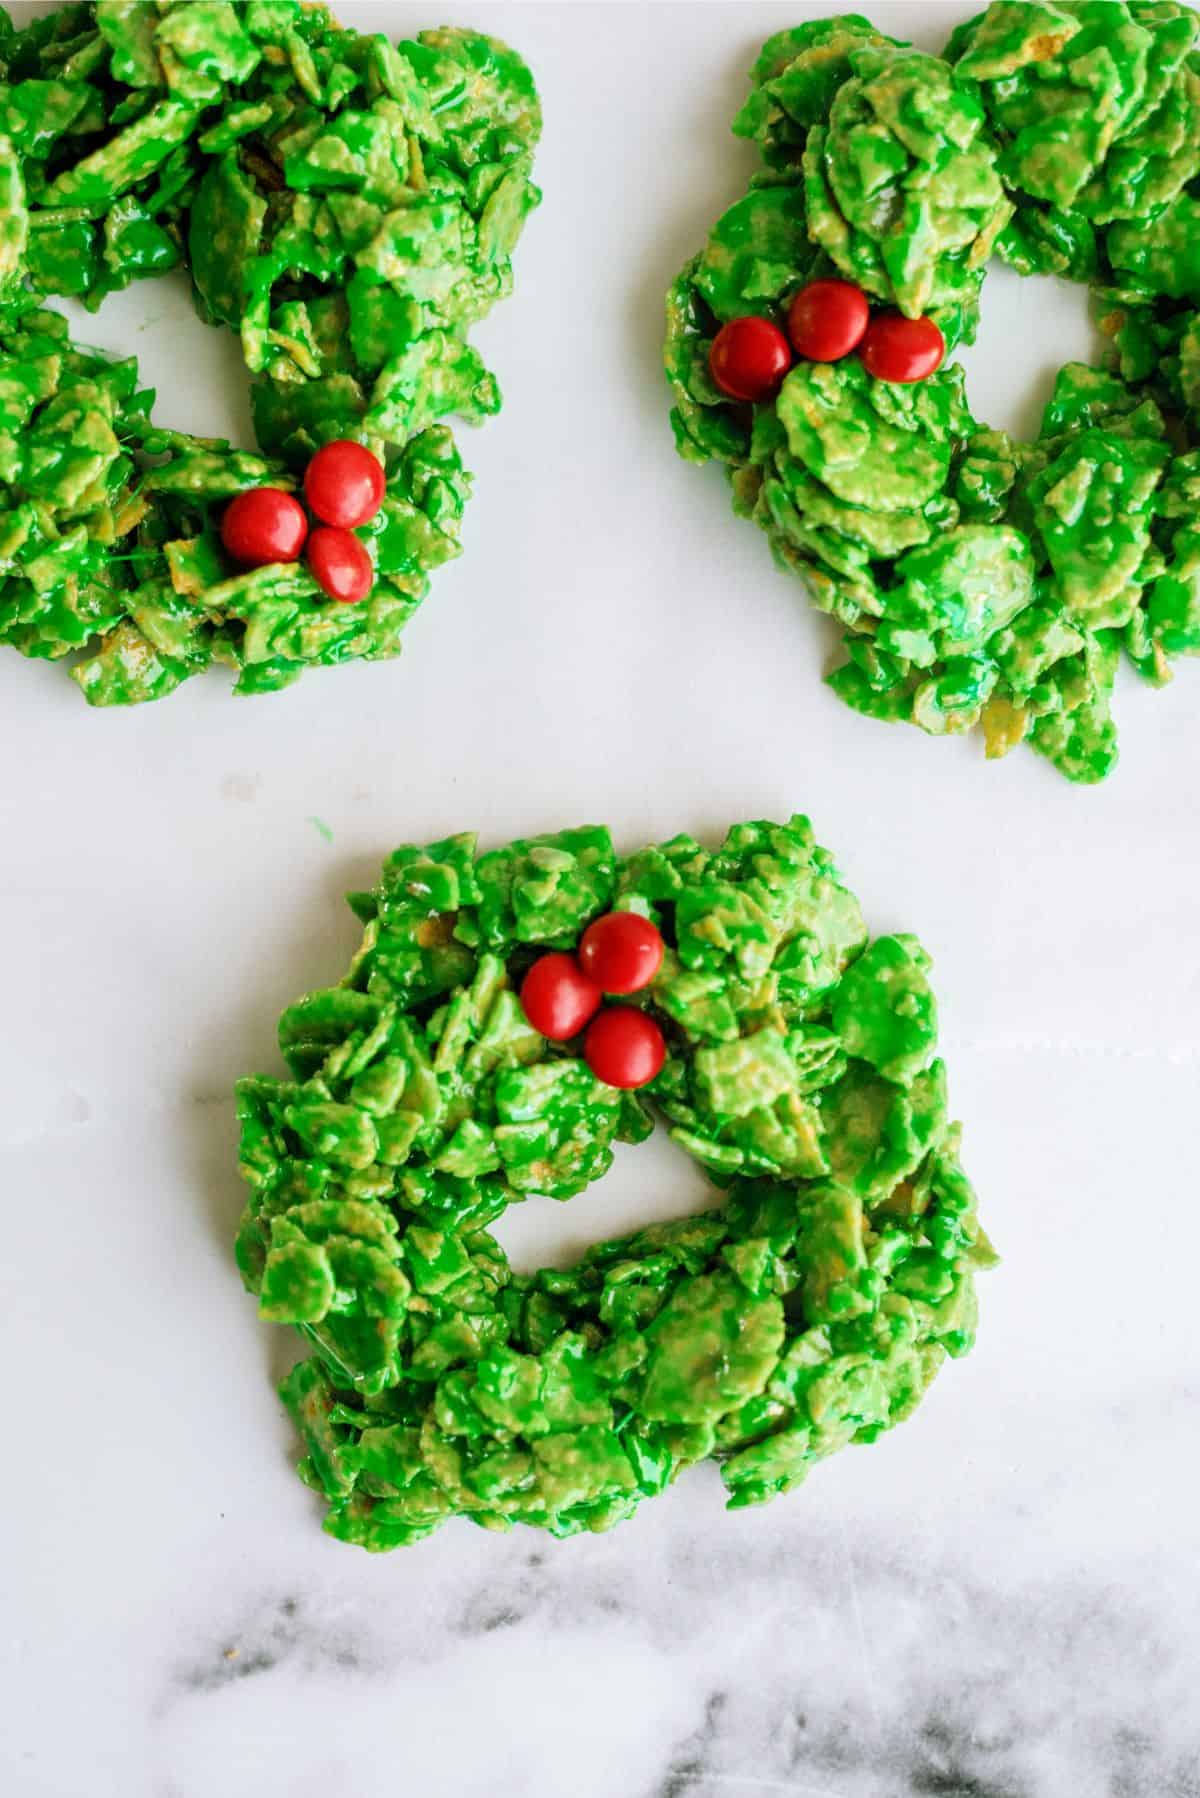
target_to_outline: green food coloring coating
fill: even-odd
[[[737,825],[716,852],[685,836],[620,857],[606,830],[586,827],[480,854],[471,835],[394,852],[372,891],[351,897],[365,935],[342,985],[304,997],[282,1015],[278,1038],[291,1075],[240,1081],[241,1167],[251,1193],[238,1236],[238,1263],[265,1319],[297,1326],[312,1349],[280,1389],[305,1443],[301,1476],[325,1498],[329,1533],[376,1551],[416,1542],[456,1514],[495,1530],[521,1522],[562,1535],[612,1527],[696,1461],[715,1459],[734,1508],[794,1489],[817,1461],[851,1442],[867,1442],[909,1414],[943,1360],[970,1347],[975,1325],[974,1270],[992,1262],[948,1114],[928,956],[908,934],[870,939],[858,905],[804,818]],[[668,946],[655,982],[636,999],[664,1029],[669,1057],[649,1088],[624,1094],[597,1081],[572,1045],[550,1044],[527,1024],[516,995],[525,969],[546,949],[572,946],[590,921],[616,905],[652,918]],[[489,1226],[530,1194],[568,1201],[609,1170],[615,1144],[643,1142],[658,1122],[715,1183],[720,1208],[594,1245],[572,1268],[515,1274]]]
[[[849,74],[833,95],[825,122],[814,122],[806,138],[802,161],[809,234],[841,271],[877,298],[914,317],[946,307],[973,306],[982,283],[983,266],[1012,211],[997,173],[995,152],[980,104],[941,59],[889,45],[855,50],[848,57]]]
[[[766,164],[668,294],[666,359],[677,448],[686,459],[726,465],[735,509],[764,528],[780,567],[801,574],[815,603],[843,624],[846,659],[829,680],[856,710],[946,735],[981,725],[992,758],[1026,741],[1075,781],[1103,779],[1118,756],[1110,700],[1122,649],[1148,680],[1165,683],[1171,657],[1200,650],[1200,492],[1194,468],[1200,389],[1200,55],[1195,14],[1171,0],[998,1],[954,32],[941,59],[898,45],[853,13],[778,32],[764,46],[733,130],[756,142]],[[871,380],[855,358],[831,365],[797,364],[772,401],[752,408],[732,402],[712,384],[707,352],[721,322],[751,312],[783,321],[791,296],[811,278],[838,274],[860,282],[875,302],[937,317],[950,349],[974,336],[984,267],[993,248],[1022,273],[1052,273],[1089,283],[1110,350],[1106,369],[1071,363],[1060,371],[1037,438],[1024,444],[975,420],[954,361],[912,388]]]
[[[529,176],[541,119],[535,85],[519,56],[488,36],[442,28],[394,46],[384,35],[343,31],[325,8],[287,0],[99,0],[54,11],[17,31],[0,11],[0,514],[0,641],[32,656],[73,659],[71,673],[93,705],[156,699],[216,660],[233,666],[240,695],[276,691],[309,667],[393,656],[436,566],[455,554],[470,483],[444,419],[455,413],[475,421],[499,410],[499,389],[465,334],[512,285],[511,252],[538,193]],[[113,364],[73,344],[45,297],[68,294],[94,309],[108,293],[182,264],[202,318],[240,333],[261,456],[152,426],[133,360]],[[239,571],[220,548],[219,511],[231,495],[264,479],[289,488],[319,444],[343,436],[365,442],[387,465],[385,508],[362,532],[376,569],[373,589],[362,603],[332,607],[303,566]]]

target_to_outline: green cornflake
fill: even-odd
[[[186,6],[173,6],[154,30],[155,50],[165,69],[168,86],[178,91],[207,91],[207,82],[243,86],[260,64],[262,52],[243,29],[231,0],[190,0]]]
[[[987,258],[1012,209],[1004,194],[981,106],[942,60],[910,50],[872,47],[849,53],[849,76],[833,94],[825,123],[814,123],[806,139],[803,168],[809,234],[844,274],[911,317],[946,307],[972,306],[977,299]]]
[[[766,41],[752,71],[752,92],[733,122],[734,134],[755,140],[768,164],[781,168],[796,168],[807,132],[824,120],[835,94],[851,74],[850,53],[862,47],[894,45],[859,14],[847,14],[783,30]]]
[[[706,247],[696,262],[692,278],[693,288],[719,322],[737,316],[751,297],[761,304],[784,304],[801,282],[815,254],[808,240],[802,194],[797,187],[785,184],[752,190],[725,213],[712,230]]]
[[[1185,191],[1149,221],[1115,223],[1107,234],[1106,247],[1114,268],[1144,284],[1147,297],[1159,296],[1200,306],[1200,200]]]
[[[0,136],[0,303],[4,302],[18,283],[28,243],[29,223],[24,184],[15,146],[9,138]]]
[[[200,111],[192,102],[167,98],[159,102],[110,142],[55,178],[42,192],[41,198],[51,206],[82,204],[101,210],[121,193],[155,173],[179,145],[185,143],[196,127]]]
[[[998,0],[954,31],[941,59],[892,42],[854,13],[779,31],[763,47],[733,131],[756,142],[765,164],[669,290],[665,358],[677,450],[687,460],[725,465],[734,509],[766,531],[777,565],[803,579],[814,603],[842,625],[845,660],[828,678],[841,699],[866,715],[947,736],[980,727],[989,759],[1026,742],[1075,781],[1102,779],[1117,761],[1111,698],[1121,648],[1147,680],[1163,685],[1173,656],[1200,652],[1194,427],[1200,401],[1200,20],[1176,0]],[[721,324],[750,313],[784,325],[791,298],[808,280],[838,274],[857,280],[877,302],[937,317],[950,350],[973,335],[984,268],[993,246],[1022,273],[1053,273],[1090,283],[1109,350],[1106,368],[1062,368],[1037,439],[1021,444],[975,420],[954,362],[912,387],[870,379],[859,360],[795,364],[769,402],[734,403],[713,383],[708,354]],[[706,997],[710,1032],[720,1039],[730,1023],[717,998]],[[696,977],[679,968],[680,992],[692,995]],[[709,1147],[728,1162],[728,1140]]]
[[[904,1081],[923,1071],[932,1058],[936,1042],[936,1006],[927,979],[930,961],[915,938],[906,935],[876,939],[847,972],[832,1001],[833,1024],[848,1054],[868,1062],[891,1081]]]
[[[869,940],[858,906],[804,818],[736,825],[716,852],[685,836],[620,857],[603,828],[574,829],[480,854],[470,834],[394,851],[372,891],[351,897],[364,937],[343,985],[307,996],[283,1014],[278,1038],[291,1075],[240,1081],[241,1170],[251,1192],[236,1241],[239,1265],[265,1319],[298,1327],[312,1350],[280,1388],[305,1446],[300,1476],[326,1499],[328,1532],[374,1551],[415,1543],[457,1514],[493,1530],[523,1523],[560,1535],[612,1527],[699,1459],[716,1459],[734,1508],[796,1487],[819,1459],[907,1417],[942,1361],[971,1347],[975,1321],[973,1271],[992,1262],[948,1117],[927,955],[907,934]],[[621,1093],[595,1079],[573,1043],[551,1044],[526,1023],[515,990],[540,952],[569,945],[616,901],[652,919],[671,947],[652,986],[638,998],[664,1029],[669,1058],[644,1093]],[[515,1275],[489,1226],[526,1194],[568,1201],[607,1171],[615,1143],[644,1141],[658,1115],[726,1195],[719,1209],[592,1246],[572,1268]],[[1052,748],[1064,757],[1091,752],[1081,738]]]
[[[889,513],[918,511],[945,486],[952,451],[968,428],[960,371],[954,365],[909,388],[897,388],[872,380],[857,358],[834,363],[800,363],[788,376],[779,394],[777,414],[785,435],[787,455],[801,463],[811,477],[839,502]]]
[[[1024,5],[1004,0],[954,33],[947,54],[961,77],[975,82],[1001,148],[1000,171],[1022,207],[1032,200],[1060,209],[1076,209],[1095,222],[1144,217],[1173,197],[1194,173],[1200,156],[1194,112],[1195,77],[1186,62],[1196,38],[1197,21],[1191,11],[1168,1],[1064,0],[1054,6]]]
[[[1122,437],[1111,431],[1085,430],[1070,440],[1061,455],[1029,484],[1028,494],[1036,527],[1047,553],[1066,616],[1073,622],[1094,629],[1127,624],[1138,602],[1139,575],[1150,546],[1153,501],[1170,454],[1166,445],[1152,439]]]
[[[90,0],[5,31],[0,41],[0,510],[10,518],[0,562],[0,640],[24,654],[59,659],[83,652],[69,669],[91,704],[129,704],[161,696],[214,661],[235,669],[237,694],[277,692],[309,667],[393,656],[437,565],[455,555],[470,482],[444,420],[455,413],[473,422],[500,410],[499,388],[465,335],[512,286],[511,254],[538,193],[530,177],[541,121],[536,88],[520,57],[490,37],[445,28],[394,46],[382,35],[342,31],[325,8],[287,0]],[[202,317],[239,333],[252,382],[251,405],[261,456],[152,425],[134,361],[114,365],[72,343],[43,298],[70,294],[94,310],[109,293],[183,263]],[[354,607],[331,607],[303,569],[238,571],[219,546],[220,507],[243,488],[266,480],[290,488],[316,447],[345,436],[365,442],[387,465],[387,499],[362,534],[377,571],[371,596]]]
[[[134,88],[161,86],[164,82],[162,63],[156,41],[158,10],[151,0],[96,0],[95,23],[111,49],[111,69],[114,80]]]
[[[243,301],[243,271],[248,257],[257,252],[267,211],[267,202],[244,172],[236,153],[231,149],[209,164],[197,189],[189,214],[188,257],[198,308],[209,323],[239,325]]]
[[[570,944],[576,940],[586,919],[608,908],[616,878],[616,855],[607,829],[587,827],[542,839],[519,840],[480,859],[475,876],[479,889],[479,928],[486,943],[497,948],[511,941]]]

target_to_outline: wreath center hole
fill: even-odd
[[[670,1138],[661,1124],[652,1136],[639,1145],[617,1144],[612,1169],[584,1192],[566,1202],[533,1196],[511,1205],[490,1228],[518,1274],[530,1274],[542,1267],[562,1269],[573,1265],[591,1245],[633,1232],[649,1224],[694,1215],[718,1208],[726,1196]]]
[[[1069,360],[1098,365],[1105,343],[1090,315],[1088,288],[1084,284],[1050,276],[1023,277],[994,259],[986,277],[977,342],[956,352],[965,370],[968,401],[973,415],[980,423],[1004,430],[1022,441],[1035,437],[1058,370]]]
[[[220,437],[247,451],[256,449],[250,409],[251,376],[244,363],[238,335],[228,328],[206,325],[194,308],[190,278],[179,268],[151,280],[135,281],[130,287],[107,296],[97,312],[89,311],[74,299],[56,298],[50,304],[68,318],[74,341],[102,351],[118,360],[137,357],[140,386],[155,389],[154,424],[203,436]]]

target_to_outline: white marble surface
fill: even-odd
[[[515,39],[534,62],[546,96],[545,203],[521,248],[517,293],[479,335],[507,390],[506,412],[466,445],[479,480],[462,561],[441,573],[399,664],[313,676],[279,698],[233,703],[219,674],[130,715],[91,715],[59,671],[0,657],[5,777],[0,786],[0,930],[6,945],[0,1115],[5,1223],[0,1285],[6,1400],[0,1790],[14,1798],[690,1798],[1194,1798],[1200,1791],[1195,1131],[1200,1015],[1199,667],[1162,694],[1123,683],[1121,769],[1101,791],[1076,791],[1028,754],[986,767],[976,748],[860,721],[818,682],[830,639],[751,529],[729,516],[718,476],[674,460],[656,364],[662,290],[749,167],[724,130],[758,39],[815,7],[747,5],[448,7]],[[271,1382],[287,1353],[240,1291],[229,1249],[239,1204],[230,1088],[238,1072],[274,1067],[273,1022],[283,1002],[339,974],[356,933],[340,900],[395,842],[477,825],[488,840],[590,818],[610,821],[622,843],[807,808],[881,927],[918,928],[936,957],[952,1090],[1002,1268],[985,1280],[979,1348],[944,1374],[917,1418],[868,1453],[843,1454],[791,1501],[726,1517],[715,1476],[701,1470],[610,1537],[560,1543],[451,1526],[421,1548],[375,1560],[322,1537]],[[91,337],[141,352],[168,422],[237,429],[234,351],[165,289],[143,289],[87,326]],[[970,383],[977,409],[998,422],[1030,420],[1051,366],[1087,346],[1080,296],[994,275]],[[651,1144],[586,1201],[525,1216],[520,1255],[537,1260],[701,1194],[695,1173]],[[935,45],[959,7],[876,6],[888,27]],[[401,33],[441,19],[408,3],[341,9]]]

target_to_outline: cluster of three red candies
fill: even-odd
[[[318,524],[311,529],[305,507],[293,494],[269,485],[248,490],[235,497],[223,513],[221,541],[231,557],[245,567],[295,562],[303,549],[310,572],[331,600],[354,604],[366,598],[374,582],[374,567],[366,545],[353,532],[376,516],[386,493],[386,472],[375,454],[353,440],[336,440],[323,445],[308,462],[303,481],[304,502]]]
[[[824,364],[839,361],[855,350],[870,376],[886,382],[908,384],[924,380],[940,366],[945,354],[945,340],[932,317],[912,319],[889,311],[872,316],[867,294],[855,283],[833,278],[812,281],[798,291],[789,305],[786,333],[770,319],[756,315],[741,316],[723,324],[709,350],[709,369],[714,383],[726,396],[745,403],[762,403],[774,397],[796,357]]]
[[[530,1025],[550,1041],[565,1042],[583,1032],[582,1057],[597,1079],[619,1089],[632,1090],[649,1084],[660,1073],[666,1058],[666,1042],[656,1021],[634,1006],[603,1004],[607,996],[628,996],[649,986],[663,963],[664,939],[651,921],[636,912],[614,911],[597,918],[584,932],[576,955],[556,951],[540,956],[527,971],[520,989],[521,1006]]]

